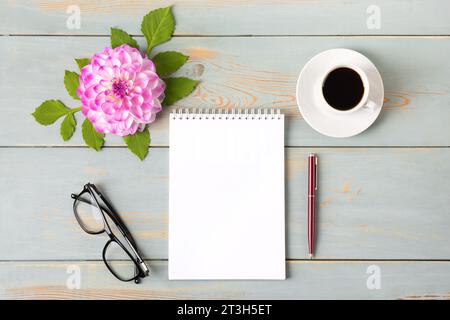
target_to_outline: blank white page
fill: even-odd
[[[263,116],[227,115],[218,116],[193,114],[170,114],[169,240],[169,279],[285,279],[285,265],[284,130],[284,116],[279,114]]]

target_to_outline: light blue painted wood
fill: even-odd
[[[450,223],[450,172],[447,168],[450,158],[450,149],[352,149],[340,148],[336,149],[290,148],[286,150],[286,225],[287,259],[307,259],[306,212],[307,154],[315,151],[319,156],[318,234],[316,255],[317,259],[449,259]],[[4,149],[0,151],[0,193],[4,201],[0,201],[0,242],[8,245],[0,246],[0,260],[24,260],[99,259],[106,237],[87,235],[81,230],[73,216],[71,193],[81,191],[83,185],[89,181],[97,184],[112,201],[137,239],[145,257],[151,259],[167,259],[168,187],[168,148],[151,149],[147,159],[142,163],[124,148],[108,148],[98,153],[82,148],[44,148]]]
[[[202,80],[201,87],[178,107],[254,107],[271,105],[287,114],[286,141],[287,146],[439,146],[444,148],[286,148],[286,180],[287,258],[306,259],[306,155],[312,151],[320,155],[320,187],[317,259],[449,259],[449,147],[450,39],[449,2],[445,0],[421,1],[366,0],[355,2],[340,0],[300,1],[143,1],[80,1],[82,26],[78,31],[66,28],[67,7],[72,1],[26,0],[0,2],[0,35],[36,35],[30,37],[0,36],[0,129],[0,242],[0,297],[8,299],[89,298],[155,299],[166,298],[277,298],[449,299],[449,262],[313,261],[288,261],[288,281],[167,282],[166,261],[151,261],[152,277],[139,286],[120,283],[111,276],[100,261],[81,262],[86,259],[98,260],[106,238],[84,235],[72,217],[70,194],[89,180],[98,184],[109,195],[137,239],[146,258],[167,259],[167,220],[168,148],[151,149],[149,157],[141,163],[124,148],[107,148],[98,154],[84,148],[14,148],[18,146],[81,146],[80,129],[69,143],[61,142],[58,126],[42,127],[35,123],[29,113],[46,98],[60,98],[74,108],[62,84],[64,69],[77,69],[71,58],[86,57],[108,45],[109,27],[116,26],[138,35],[141,16],[151,9],[175,3],[176,36],[233,36],[229,37],[179,37],[159,48],[181,50],[192,58],[179,74]],[[385,82],[387,100],[380,118],[366,133],[350,139],[328,139],[316,133],[301,119],[295,104],[295,82],[301,67],[317,52],[334,47],[346,47],[364,52],[378,66]],[[168,146],[168,110],[152,126],[152,145]],[[382,290],[367,290],[367,266],[376,264],[381,268]],[[67,290],[67,266],[80,266],[82,277],[81,290]],[[381,8],[381,29],[367,29],[367,10],[371,4]],[[123,146],[121,139],[108,137],[108,146]],[[104,35],[100,37],[48,37],[62,35]],[[397,35],[377,37],[346,37],[341,35]],[[13,260],[51,260],[47,262],[22,262]],[[335,35],[320,38],[306,35]]]
[[[321,37],[289,38],[178,38],[161,48],[180,50],[191,56],[191,60],[178,74],[192,77],[201,81],[200,87],[188,98],[180,102],[177,106],[190,107],[239,107],[272,106],[280,109],[288,115],[286,129],[286,145],[291,146],[449,146],[450,96],[450,38],[375,38]],[[79,129],[70,142],[64,143],[60,137],[58,125],[43,127],[37,124],[30,114],[45,99],[60,98],[71,107],[79,107],[79,101],[74,101],[67,95],[63,83],[64,69],[77,70],[73,57],[87,57],[109,44],[107,38],[87,37],[1,37],[0,42],[0,54],[3,58],[0,62],[0,110],[2,111],[0,145],[6,146],[25,145],[84,145]],[[310,58],[320,51],[337,47],[351,48],[366,54],[378,67],[384,80],[387,100],[381,115],[374,125],[361,135],[346,139],[327,138],[314,131],[302,119],[297,108],[295,98],[295,88],[297,77],[301,69]],[[164,112],[151,127],[153,145],[168,146],[168,112]],[[123,145],[122,139],[108,136],[107,141],[109,145]]]
[[[88,35],[109,34],[109,28],[113,26],[122,28],[134,34],[140,34],[140,24],[142,17],[150,10],[174,3],[174,12],[177,23],[176,34],[181,35],[295,35],[402,34],[411,35],[424,34],[435,35],[450,34],[450,21],[448,17],[450,3],[445,0],[368,0],[356,1],[334,0],[304,1],[297,0],[237,1],[212,0],[180,1],[147,1],[143,0],[113,1],[102,1],[80,0],[75,2],[67,0],[27,0],[23,1],[1,1],[0,6],[2,16],[0,20],[0,34],[74,34]],[[71,14],[66,12],[69,5],[78,4],[81,11],[81,29],[68,29],[65,22]],[[379,28],[367,27],[367,21],[375,12],[379,9],[381,21]]]
[[[102,262],[87,262],[73,261],[68,262],[0,262],[0,298],[5,299],[448,299],[450,283],[450,262],[393,262],[371,261],[364,262],[306,261],[287,262],[288,279],[280,281],[167,281],[167,261],[149,261],[153,273],[138,285],[120,282],[111,276]],[[367,282],[369,275],[367,271],[370,266],[378,271],[381,277],[380,289],[368,289]],[[81,276],[79,289],[67,287],[68,278],[73,276],[75,272]],[[72,286],[77,282],[69,281]]]

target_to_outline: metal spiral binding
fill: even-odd
[[[230,110],[221,108],[217,109],[213,108],[206,109],[198,108],[181,108],[175,109],[171,112],[171,118],[175,120],[177,119],[181,120],[198,119],[210,119],[214,120],[216,119],[223,120],[221,119],[229,120],[229,119],[233,120],[237,119],[238,120],[259,120],[263,119],[266,120],[281,119],[282,115],[279,109],[275,110],[272,108],[262,108],[264,109],[256,108],[245,109],[239,108],[234,108]]]

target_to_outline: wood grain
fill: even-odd
[[[266,106],[280,109],[288,116],[286,128],[286,145],[291,146],[450,146],[448,123],[450,119],[450,82],[449,37],[428,39],[420,38],[375,38],[305,37],[289,38],[178,38],[161,48],[180,50],[190,55],[190,61],[178,74],[192,77],[201,81],[199,88],[188,98],[179,103],[174,107],[198,107],[245,108]],[[67,144],[60,138],[58,125],[43,127],[37,124],[30,114],[45,99],[58,98],[71,107],[78,107],[78,103],[68,96],[63,85],[64,69],[77,70],[72,57],[87,57],[107,44],[109,39],[94,37],[0,37],[0,54],[3,58],[0,62],[0,105],[2,109],[0,146],[63,146],[84,145],[79,129]],[[364,53],[378,66],[385,83],[386,99],[383,111],[376,123],[364,133],[350,139],[336,139],[324,137],[309,127],[301,117],[296,105],[295,90],[297,77],[301,69],[310,58],[320,51],[337,47],[348,47]],[[165,110],[151,127],[152,141],[153,146],[168,146],[168,110]],[[108,136],[106,145],[124,145],[121,138]]]
[[[450,193],[450,138],[448,125],[450,118],[450,35],[449,2],[445,0],[416,1],[364,0],[360,1],[332,0],[305,1],[301,0],[154,0],[76,1],[81,10],[81,29],[67,29],[68,6],[75,3],[67,0],[0,1],[0,129],[0,243],[0,299],[221,299],[450,299],[449,257]],[[111,199],[135,236],[146,258],[160,260],[167,259],[168,187],[168,110],[163,111],[151,128],[153,147],[147,160],[140,162],[124,148],[121,138],[107,136],[107,147],[98,154],[85,148],[78,129],[70,143],[62,143],[58,126],[42,127],[34,122],[30,113],[45,99],[60,98],[70,107],[78,106],[66,93],[62,82],[65,69],[77,70],[73,58],[88,57],[109,44],[109,28],[114,26],[139,35],[141,17],[150,10],[173,4],[177,24],[173,41],[158,50],[179,50],[190,56],[188,64],[178,73],[200,80],[201,84],[191,97],[180,102],[175,107],[210,107],[233,108],[270,107],[280,109],[287,115],[286,130],[286,147],[286,195],[287,259],[288,279],[284,281],[167,281],[167,261],[150,261],[153,275],[138,286],[121,283],[111,276],[99,259],[106,238],[84,234],[73,218],[70,193],[78,191],[87,180],[96,183]],[[324,137],[312,130],[299,115],[295,99],[295,84],[300,70],[311,57],[320,51],[337,47],[355,49],[368,56],[379,68],[385,84],[385,103],[380,117],[370,129],[352,139],[333,139]],[[306,155],[312,151],[320,154],[320,192],[318,220],[317,261],[295,260],[306,258]],[[367,290],[367,267],[379,265],[382,277],[380,290]],[[381,11],[381,29],[367,28],[368,6],[377,5]],[[81,288],[70,290],[66,286],[71,267],[81,268]],[[375,259],[408,259],[404,261],[371,261]]]
[[[450,255],[449,241],[450,215],[449,183],[450,173],[447,169],[450,158],[450,149],[404,148],[399,149],[287,148],[286,153],[286,207],[287,259],[305,259],[307,255],[306,221],[307,153],[317,152],[320,158],[318,232],[316,257],[320,259],[448,259]],[[26,260],[99,259],[106,237],[84,234],[73,217],[71,193],[81,191],[83,185],[89,181],[97,184],[111,200],[137,239],[145,257],[149,259],[167,259],[168,187],[168,148],[151,149],[147,160],[140,162],[124,148],[106,148],[99,153],[83,148],[2,148],[0,152],[0,193],[5,200],[0,202],[0,242],[7,244],[0,247],[0,260]]]
[[[131,283],[122,283],[109,274],[102,262],[90,262],[72,261],[70,262],[8,262],[0,263],[0,299],[7,299],[449,299],[450,278],[447,276],[450,271],[450,262],[393,262],[371,261],[360,262],[342,261],[296,261],[287,263],[288,277],[285,281],[167,281],[167,261],[150,261],[151,276],[138,285]],[[369,275],[368,266],[378,266],[381,277],[381,288],[369,290],[367,286]],[[74,270],[80,277],[80,288],[76,290],[70,277],[74,275]]]
[[[88,35],[109,34],[109,28],[113,26],[122,28],[134,34],[140,34],[140,23],[143,15],[152,9],[173,4],[176,21],[176,35],[347,35],[351,34],[364,35],[389,34],[400,35],[450,35],[450,23],[448,16],[450,5],[446,0],[413,1],[409,0],[367,0],[357,1],[335,0],[304,1],[300,0],[186,0],[182,1],[164,0],[147,1],[143,0],[124,0],[102,1],[80,0],[75,2],[68,0],[24,0],[20,1],[1,1],[0,12],[4,13],[0,22],[0,34],[55,34]],[[69,6],[76,4],[80,7],[81,14],[81,29],[68,29],[65,22],[70,15]],[[368,28],[367,21],[374,11],[373,6],[377,6],[380,11],[381,23],[379,29]]]

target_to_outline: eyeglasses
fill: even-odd
[[[73,209],[76,219],[83,230],[89,234],[96,235],[106,232],[110,238],[104,247],[102,255],[104,263],[111,273],[118,279],[126,282],[134,280],[138,284],[141,278],[148,276],[149,272],[149,268],[139,253],[135,241],[129,231],[116,212],[94,184],[88,183],[78,195],[72,194],[71,196],[74,200]]]

